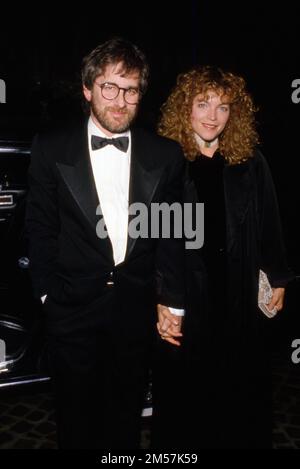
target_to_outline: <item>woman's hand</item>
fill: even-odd
[[[278,311],[282,310],[284,301],[285,289],[286,288],[272,288],[273,292],[273,295],[269,304],[267,304],[267,307],[271,312],[275,307],[277,311]]]

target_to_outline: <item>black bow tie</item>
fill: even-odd
[[[91,140],[91,144],[92,150],[95,150],[100,149],[109,144],[111,144],[115,146],[115,147],[123,152],[126,152],[128,148],[129,142],[129,138],[125,136],[121,137],[113,138],[105,138],[98,136],[92,135]]]

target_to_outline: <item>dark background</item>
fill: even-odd
[[[138,44],[145,51],[151,66],[151,78],[150,87],[143,101],[139,118],[140,124],[155,129],[160,107],[175,82],[177,74],[196,64],[216,64],[244,76],[247,80],[249,89],[259,109],[258,118],[263,151],[270,165],[277,189],[289,262],[296,273],[300,274],[298,213],[300,200],[298,187],[300,106],[292,102],[292,81],[300,77],[300,22],[299,9],[296,3],[288,2],[279,5],[247,3],[233,4],[224,1],[222,6],[214,2],[204,1],[188,1],[176,3],[162,2],[134,3],[99,2],[73,6],[67,11],[61,11],[62,6],[48,3],[41,3],[29,10],[29,6],[15,7],[13,11],[2,11],[0,37],[0,78],[5,80],[7,88],[7,104],[0,104],[0,137],[14,132],[17,136],[32,135],[52,120],[56,121],[81,113],[80,90],[80,70],[82,57],[97,45],[113,35],[123,36]]]

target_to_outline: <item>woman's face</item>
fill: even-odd
[[[191,118],[192,129],[205,141],[212,141],[218,137],[224,129],[228,121],[230,114],[230,105],[227,101],[225,96],[221,97],[213,91],[209,91],[206,96],[199,94],[195,96],[192,107]]]

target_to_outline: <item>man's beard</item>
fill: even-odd
[[[123,110],[119,108],[111,106],[112,107],[107,107],[101,110],[97,107],[93,101],[91,101],[91,109],[95,117],[101,126],[102,127],[111,133],[121,133],[127,131],[130,127],[135,118],[137,113],[137,109],[135,107],[134,111],[129,112],[128,109]],[[126,119],[121,122],[118,122],[109,115],[109,111],[122,112],[126,118]]]

